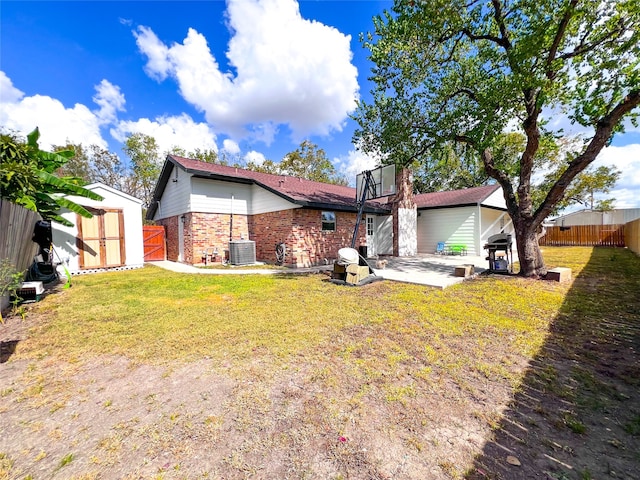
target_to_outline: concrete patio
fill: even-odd
[[[376,269],[376,259],[369,259],[370,266],[373,268],[375,275],[387,280],[428,286],[442,289],[465,280],[465,278],[455,276],[455,267],[463,265],[473,265],[476,274],[481,273],[488,268],[488,262],[484,256],[446,255],[423,254],[415,257],[384,257],[387,263],[384,269]],[[261,275],[289,274],[294,273],[309,273],[333,270],[331,265],[306,268],[278,269],[259,269],[243,268],[207,269],[170,261],[156,261],[149,264],[172,271],[180,273],[215,275],[244,275],[248,274]]]

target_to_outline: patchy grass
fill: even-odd
[[[640,308],[637,296],[640,260],[623,249],[547,248],[544,253],[550,266],[570,266],[576,281],[563,284],[502,276],[485,276],[442,290],[382,281],[358,288],[337,287],[321,275],[296,276],[184,275],[149,267],[139,270],[76,277],[74,286],[31,306],[36,324],[10,361],[23,367],[0,391],[13,425],[30,441],[28,452],[0,443],[0,466],[18,479],[37,468],[50,475],[72,451],[63,471],[69,476],[94,475],[106,478],[249,478],[462,478],[483,472],[493,478],[515,478],[533,464],[523,452],[521,471],[500,470],[487,459],[504,460],[505,454],[485,448],[494,433],[510,432],[502,444],[560,458],[564,451],[577,470],[602,476],[594,456],[575,447],[599,435],[598,416],[611,416],[632,395],[591,366],[603,353],[588,342],[604,345],[613,330],[623,344],[636,338],[628,326]],[[632,452],[637,441],[639,407],[635,402],[603,445]],[[521,399],[530,402],[526,418],[513,416]],[[616,373],[633,388],[633,368]],[[554,351],[571,357],[567,364],[553,360]],[[474,455],[484,456],[472,469]]]

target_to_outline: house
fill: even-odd
[[[337,258],[338,249],[351,246],[356,221],[355,188],[316,182],[295,177],[268,174],[169,155],[164,164],[146,217],[165,227],[167,238],[167,259],[192,264],[202,264],[204,251],[217,252],[216,261],[229,254],[230,242],[249,240],[255,242],[255,257],[257,261],[275,262],[275,245],[283,241],[286,245],[285,264],[298,267],[322,264]],[[364,212],[369,215],[388,214],[390,208],[380,202],[368,201]],[[367,243],[364,221],[358,232],[356,247]]]
[[[629,208],[627,209],[615,209],[608,211],[600,211],[585,209],[570,213],[549,221],[548,223],[553,226],[564,227],[584,225],[621,225],[635,220],[640,218],[640,208]]]
[[[417,227],[417,247],[419,253],[434,253],[439,242],[443,242],[447,245],[465,245],[468,255],[484,256],[483,247],[487,241],[488,237],[498,233],[509,233],[513,235],[513,226],[507,212],[506,205],[501,188],[498,184],[459,190],[420,194],[414,196],[418,214]]]
[[[167,238],[167,259],[192,264],[199,264],[206,260],[205,252],[215,252],[218,261],[229,253],[230,243],[249,240],[255,242],[255,259],[271,263],[275,262],[275,245],[284,241],[287,252],[286,264],[297,267],[323,264],[336,259],[338,250],[351,245],[357,216],[356,189],[287,176],[262,173],[169,155],[165,162],[146,217],[165,227]],[[483,244],[490,235],[504,231],[510,233],[510,223],[500,188],[496,185],[458,191],[416,195],[413,204],[402,196],[401,187],[396,194],[366,201],[362,221],[356,237],[356,247],[367,247],[368,256],[379,255],[413,256],[417,253],[434,253],[438,242],[465,244],[470,254],[481,255]]]
[[[67,227],[52,221],[52,241],[54,248],[54,261],[63,263],[69,272],[73,274],[114,269],[127,269],[143,267],[144,257],[142,230],[142,201],[106,185],[99,183],[94,183],[84,187],[104,197],[102,202],[74,196],[67,196],[70,200],[83,206],[93,213],[93,218],[82,217],[71,211],[65,211],[60,215],[74,225]]]

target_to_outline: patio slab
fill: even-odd
[[[413,257],[385,257],[387,264],[384,269],[374,269],[375,274],[387,280],[424,285],[442,289],[465,280],[465,278],[455,276],[455,267],[463,265],[473,265],[476,274],[483,272],[488,268],[488,261],[482,256],[461,256],[425,254]],[[376,262],[373,260],[369,262],[373,268]]]
[[[413,257],[384,257],[387,262],[385,269],[376,268],[376,259],[369,259],[370,266],[373,268],[375,275],[387,280],[428,286],[442,289],[465,280],[465,278],[455,276],[455,267],[462,265],[473,265],[476,274],[483,272],[488,268],[488,261],[482,256],[458,256],[425,254]],[[206,269],[171,261],[147,262],[173,272],[212,275],[239,275],[252,274],[264,275],[319,272],[324,270],[331,271],[332,265],[305,268],[283,269],[233,269]]]

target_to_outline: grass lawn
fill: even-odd
[[[546,248],[543,253],[549,266],[569,266],[576,281],[563,284],[501,276],[485,276],[441,290],[384,281],[357,288],[335,286],[322,275],[235,276],[185,275],[154,268],[74,277],[73,288],[48,296],[30,309],[26,324],[32,326],[8,363],[0,365],[0,430],[16,432],[12,440],[0,439],[0,478],[522,478],[547,472],[550,478],[601,478],[615,470],[623,479],[640,470],[638,367],[640,294],[640,259],[624,249]]]

